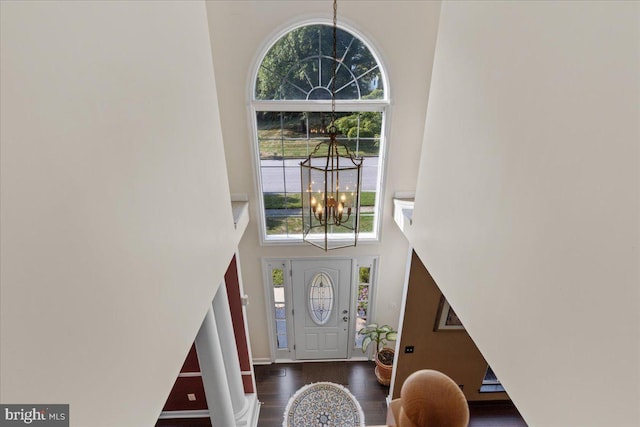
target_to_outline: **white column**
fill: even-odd
[[[218,333],[222,347],[222,352],[229,390],[235,417],[238,422],[243,417],[248,408],[248,402],[245,397],[240,365],[232,320],[225,283],[223,280],[213,300],[213,310],[218,328]]]
[[[211,306],[206,315],[195,341],[196,350],[200,366],[205,393],[211,421],[213,426],[236,426],[233,407],[229,393],[229,388],[223,360],[222,348],[218,333],[217,323]]]

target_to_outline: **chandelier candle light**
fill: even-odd
[[[301,190],[303,233],[303,240],[325,250],[356,246],[359,228],[362,158],[351,153],[347,146],[338,142],[335,111],[336,75],[337,67],[342,66],[342,61],[337,56],[337,0],[333,1],[333,39],[331,93],[331,122],[327,129],[329,140],[320,142],[306,159],[300,163],[301,171]]]

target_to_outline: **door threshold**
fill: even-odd
[[[274,364],[285,363],[294,363],[317,362],[358,362],[367,361],[371,360],[367,357],[363,356],[364,357],[355,357],[344,359],[285,359],[287,358],[281,359],[275,359]]]

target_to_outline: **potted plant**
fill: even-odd
[[[388,341],[395,341],[397,337],[397,332],[391,326],[387,325],[379,326],[378,324],[372,323],[361,329],[358,333],[364,337],[362,344],[362,352],[366,352],[371,343],[375,343],[374,358],[376,365],[375,372],[379,383],[388,386],[390,383],[392,370],[395,351],[391,348],[385,347]]]

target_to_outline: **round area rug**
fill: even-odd
[[[364,427],[364,414],[360,405],[348,389],[338,384],[327,382],[319,382],[312,384],[306,385],[298,390],[290,399],[285,410],[284,416],[283,427]]]

